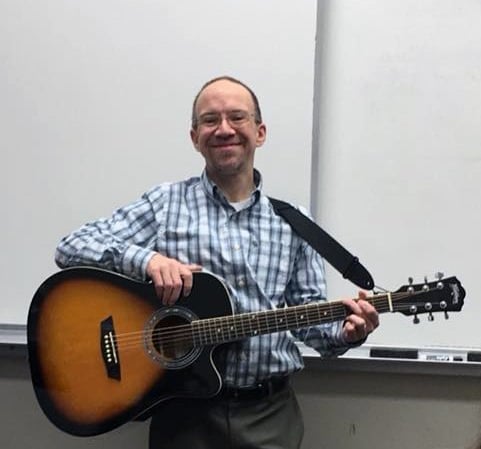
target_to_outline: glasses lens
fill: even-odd
[[[225,117],[230,126],[234,127],[239,127],[246,123],[251,115],[246,111],[238,110],[233,111],[228,111],[225,115]],[[222,121],[222,115],[218,113],[207,113],[200,116],[198,120],[198,124],[205,127],[210,128],[216,127],[220,125]]]

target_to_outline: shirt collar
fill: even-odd
[[[205,169],[204,169],[201,175],[201,182],[204,189],[209,196],[216,200],[228,203],[228,202],[220,189],[216,185],[208,176]],[[252,203],[258,200],[260,196],[263,182],[261,173],[256,169],[254,167],[254,180],[255,188],[252,194],[253,199]]]

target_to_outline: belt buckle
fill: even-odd
[[[258,382],[251,387],[243,388],[230,388],[226,389],[227,396],[237,400],[250,398],[255,397],[269,397],[282,390],[287,383],[285,379],[281,378],[277,379],[274,378]]]

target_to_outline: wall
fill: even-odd
[[[478,319],[481,312],[478,260],[481,251],[479,193],[481,189],[481,103],[480,99],[481,85],[481,3],[477,0],[384,0],[321,0],[319,4],[317,27],[314,135],[313,204],[320,222],[366,264],[378,285],[392,291],[408,283],[408,277],[421,284],[425,276],[432,281],[436,272],[443,272],[445,276],[457,276],[468,291],[463,310],[446,320],[439,314],[432,323],[423,316],[421,324],[414,326],[404,316],[384,315],[380,329],[370,339],[370,343],[403,346],[481,347]],[[349,287],[335,272],[329,279],[330,298],[347,295]]]
[[[480,431],[480,419],[481,387],[479,377],[444,375],[422,375],[380,371],[376,372],[350,370],[340,363],[323,363],[318,359],[308,359],[308,368],[295,377],[295,386],[305,418],[306,430],[303,449],[387,449],[472,449]],[[28,368],[23,351],[0,348],[2,357],[0,367],[0,448],[5,449],[98,449],[147,448],[148,422],[134,422],[101,436],[89,438],[73,437],[56,430],[44,416],[37,403],[31,386]]]
[[[264,185],[268,193],[308,206],[309,202],[316,5],[314,0],[297,3],[287,0],[207,0],[203,1],[149,0],[23,1],[0,0],[0,146],[2,153],[0,172],[0,200],[2,205],[0,271],[3,294],[0,304],[0,323],[25,324],[28,306],[35,290],[45,278],[56,270],[53,260],[54,250],[60,238],[88,220],[108,215],[117,207],[132,201],[155,184],[200,174],[203,165],[201,156],[195,152],[189,137],[191,106],[195,95],[206,80],[225,74],[235,76],[252,86],[259,98],[268,131],[266,144],[258,151],[257,165],[264,175]]]

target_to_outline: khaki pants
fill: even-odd
[[[211,399],[175,399],[167,402],[158,409],[151,419],[149,449],[300,449],[304,429],[302,417],[294,391],[289,387],[284,390],[258,399],[215,398]]]

